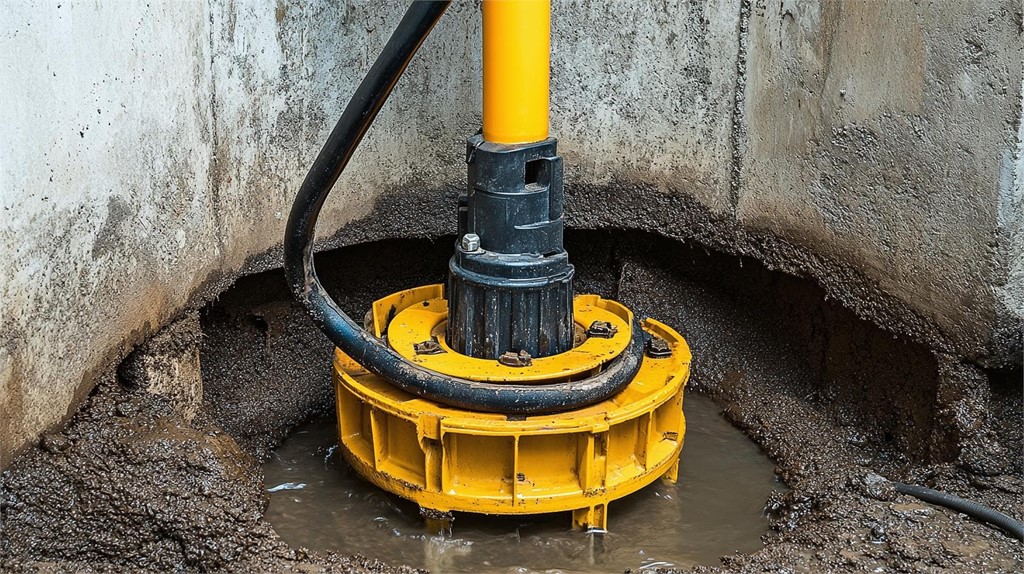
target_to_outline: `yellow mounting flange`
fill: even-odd
[[[663,477],[675,481],[684,436],[683,391],[689,377],[690,351],[683,337],[662,323],[647,318],[642,329],[667,341],[672,355],[661,359],[645,356],[637,376],[623,391],[600,403],[573,411],[547,415],[516,417],[458,409],[417,397],[368,372],[341,351],[336,349],[333,371],[342,453],[359,474],[381,488],[418,503],[424,509],[443,512],[458,511],[492,514],[533,514],[572,510],[574,527],[607,528],[607,504]],[[417,327],[416,336],[437,331],[444,319],[440,314],[443,289],[438,285],[408,290],[378,301],[373,308],[373,331],[408,344],[409,332],[392,332],[404,310],[416,308],[430,312],[423,316],[409,315],[403,325]],[[592,295],[576,296],[576,308],[597,317],[632,318],[625,307]],[[497,368],[477,369],[468,357],[442,365],[446,369],[468,369],[448,374],[481,380],[522,382]],[[613,337],[595,349],[596,356],[579,358],[593,369],[607,361],[607,351],[618,347]],[[545,360],[547,378],[566,377],[560,356],[534,360],[535,365]],[[628,339],[628,321],[618,329]],[[539,382],[540,373],[523,375]],[[457,354],[449,350],[433,357]]]
[[[614,334],[609,338],[589,337],[567,352],[552,356],[534,359],[529,366],[515,367],[504,365],[496,361],[459,354],[448,346],[444,337],[448,309],[446,300],[442,298],[421,299],[425,296],[434,294],[434,285],[400,292],[382,299],[378,303],[394,318],[388,323],[386,335],[389,345],[405,358],[433,371],[457,377],[486,382],[544,383],[589,376],[623,352],[629,344],[633,317],[630,310],[617,302],[605,300],[595,295],[580,295],[574,298],[574,317],[580,328],[576,329],[582,338],[583,325],[589,326],[596,321],[611,323]],[[435,340],[442,351],[436,354],[416,353],[415,344]]]

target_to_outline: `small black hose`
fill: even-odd
[[[995,510],[972,501],[925,487],[897,482],[892,482],[898,493],[912,496],[929,503],[945,507],[972,517],[983,522],[999,528],[1019,540],[1024,541],[1024,522],[1013,518]]]
[[[313,242],[318,215],[333,186],[342,173],[359,143],[417,50],[449,5],[450,1],[414,1],[370,70],[360,84],[308,173],[298,193],[289,216],[284,243],[284,263],[287,280],[294,296],[304,304],[317,325],[335,345],[371,372],[418,396],[466,409],[519,415],[550,413],[578,408],[599,402],[622,390],[635,376],[643,357],[643,334],[638,324],[633,324],[631,344],[599,374],[580,381],[540,385],[491,384],[450,377],[423,368],[408,361],[380,340],[364,330],[341,310],[319,282],[314,265]]]

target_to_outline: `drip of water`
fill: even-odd
[[[659,482],[609,505],[609,532],[571,530],[569,513],[514,517],[497,517],[457,513],[450,531],[430,535],[415,505],[382,491],[359,478],[339,456],[334,421],[310,423],[287,440],[264,466],[265,481],[272,493],[266,517],[289,545],[356,554],[427,569],[434,573],[457,572],[576,572],[646,570],[717,563],[721,555],[759,550],[767,525],[762,508],[771,491],[785,488],[775,479],[772,462],[746,437],[722,418],[713,402],[700,395],[688,394],[685,401],[687,428],[678,484]],[[286,484],[305,484],[301,489],[280,488]]]

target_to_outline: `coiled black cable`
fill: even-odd
[[[997,527],[1019,540],[1024,541],[1024,522],[1020,521],[979,503],[925,487],[897,482],[892,482],[897,492],[915,497],[923,501],[948,508],[972,517],[978,520]]]
[[[320,153],[311,167],[298,193],[289,216],[284,243],[284,263],[287,280],[294,296],[303,303],[319,328],[343,351],[367,369],[405,390],[428,399],[466,409],[519,415],[558,412],[594,404],[619,392],[634,378],[643,357],[643,334],[638,324],[632,325],[631,344],[601,372],[585,380],[541,385],[490,384],[445,376],[411,363],[349,318],[329,296],[317,277],[313,257],[313,242],[318,215],[333,186],[345,168],[359,143],[417,50],[449,5],[450,1],[414,1],[351,99]]]

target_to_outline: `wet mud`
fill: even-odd
[[[294,572],[412,572],[407,568],[398,568],[360,557],[321,556],[288,547],[262,518],[268,499],[257,459],[242,450],[236,441],[202,412],[187,423],[165,398],[137,388],[127,389],[110,377],[99,385],[63,433],[47,435],[39,448],[19,458],[3,476],[0,501],[3,530],[0,540],[0,572],[207,572],[211,571]]]
[[[1017,517],[1023,516],[1021,370],[987,371],[921,341],[893,335],[894,327],[861,320],[816,283],[767,268],[756,259],[718,253],[703,246],[640,233],[589,231],[568,233],[567,246],[577,269],[577,292],[593,292],[617,299],[680,330],[696,356],[690,390],[707,396],[775,462],[777,475],[791,488],[764,501],[770,528],[760,551],[724,557],[720,565],[696,566],[698,572],[845,572],[896,571],[1007,572],[1024,570],[1022,545],[964,516],[895,493],[880,477],[922,484],[981,502]],[[280,270],[244,277],[199,313],[203,402],[191,421],[167,399],[130,380],[132,369],[111,370],[67,426],[18,458],[0,478],[0,565],[4,571],[197,571],[409,571],[386,556],[359,558],[288,547],[264,518],[268,499],[260,464],[296,425],[333,409],[328,372],[330,346],[289,298]],[[385,240],[338,250],[319,257],[320,274],[344,310],[360,318],[374,298],[391,291],[442,280],[451,240]]]
[[[608,246],[619,262],[618,298],[642,314],[650,314],[678,327],[691,344],[695,358],[693,390],[707,394],[722,406],[727,417],[765,450],[791,489],[766,503],[772,529],[761,552],[726,557],[721,567],[697,571],[759,572],[888,571],[1013,572],[1024,568],[1022,545],[999,532],[963,516],[895,493],[880,477],[926,485],[981,502],[1014,516],[1024,516],[1021,443],[1018,429],[1022,419],[1021,372],[988,373],[913,342],[889,334],[827,298],[817,285],[766,269],[754,260],[718,257],[700,248],[648,237],[636,237]],[[958,414],[951,417],[943,411],[951,406]]]

